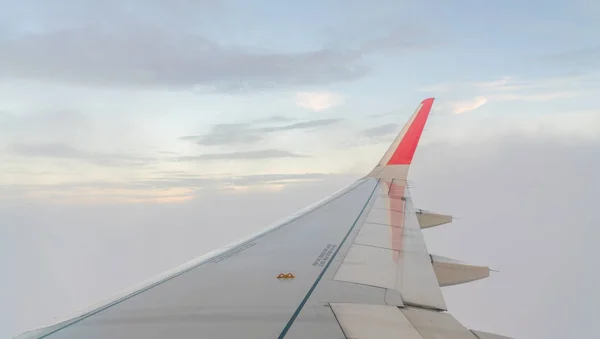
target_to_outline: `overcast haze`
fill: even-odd
[[[596,243],[600,235],[595,201],[600,191],[600,110],[597,103],[600,92],[600,7],[593,1],[504,1],[491,4],[474,1],[382,1],[370,2],[327,0],[284,3],[280,1],[65,1],[0,1],[0,270],[0,338],[10,337],[65,316],[89,304],[264,227],[358,179],[373,167],[420,101],[432,95],[437,98],[409,176],[416,206],[459,217],[453,224],[425,231],[430,252],[497,269],[488,280],[443,289],[451,313],[467,327],[521,338],[550,339],[600,337],[593,313],[600,300]]]

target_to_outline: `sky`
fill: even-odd
[[[599,235],[594,199],[600,191],[600,109],[595,99],[600,95],[600,6],[593,0],[557,1],[372,1],[310,0],[298,2],[266,1],[160,0],[0,1],[0,169],[0,269],[5,272],[0,285],[0,337],[10,337],[70,313],[147,278],[264,227],[367,174],[421,100],[434,95],[436,101],[410,173],[415,202],[420,207],[460,217],[451,225],[426,231],[430,252],[501,270],[488,280],[443,289],[451,312],[467,327],[523,338],[557,338],[600,335],[592,320],[600,275],[594,270],[592,245]]]

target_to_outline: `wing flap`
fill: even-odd
[[[358,233],[349,251],[339,267],[334,280],[343,281],[385,288],[399,292],[402,297],[403,303],[436,309],[445,310],[446,306],[431,261],[416,214],[412,201],[405,186],[380,181],[378,189],[380,193],[372,205],[380,208],[371,208],[365,223],[361,225]],[[394,193],[395,197],[385,196],[387,192]],[[387,210],[384,205],[381,201],[388,203]]]
[[[441,339],[511,339],[511,338],[494,334],[467,329],[449,313],[421,309],[409,307],[405,308],[399,308],[394,306],[346,303],[330,303],[331,308],[346,338],[359,339]]]
[[[396,288],[396,278],[397,264],[391,259],[397,256],[399,252],[388,249],[377,247],[361,245],[355,243],[351,247],[334,277],[334,280],[354,283],[385,288],[395,290]]]
[[[399,270],[399,279],[402,279],[402,285],[401,293],[405,302],[415,305],[443,310],[447,309],[442,293],[437,280],[426,244],[416,216],[415,210],[408,189],[406,189],[406,209],[405,230],[403,240],[403,247],[405,254],[404,260]]]
[[[408,339],[423,339],[419,333],[396,306],[355,304],[347,303],[332,303],[331,307],[343,331],[346,338],[361,339],[369,339],[373,338],[384,339],[395,339],[399,338]]]
[[[461,324],[449,313],[441,312],[416,308],[403,308],[401,311],[420,334],[423,339],[437,339],[441,338],[448,339],[478,339],[474,334]]]
[[[371,209],[371,210],[366,220],[367,223],[371,223],[378,224],[388,225],[396,227],[402,227],[403,219],[404,219],[404,215],[403,211],[398,210],[382,209]],[[387,199],[390,200],[398,200],[396,199]],[[375,200],[378,201],[379,199]]]
[[[471,330],[472,333],[479,339],[512,339],[512,338],[496,334],[486,332]]]

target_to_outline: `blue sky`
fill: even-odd
[[[0,209],[9,214],[10,227],[0,228],[4,258],[18,257],[32,271],[4,282],[16,315],[6,323],[13,335],[59,313],[65,313],[227,242],[330,192],[368,172],[421,100],[435,95],[436,101],[416,159],[415,196],[429,207],[445,211],[454,208],[486,226],[486,231],[473,225],[428,239],[433,245],[466,261],[486,257],[486,264],[504,263],[509,272],[498,282],[447,294],[454,297],[457,317],[509,334],[550,339],[551,332],[542,324],[562,319],[547,312],[547,304],[526,298],[536,292],[540,299],[574,289],[571,280],[539,292],[533,282],[588,274],[583,267],[568,264],[589,258],[593,245],[585,235],[593,228],[591,217],[582,218],[597,190],[595,173],[600,135],[600,113],[597,102],[600,92],[600,6],[593,0],[559,1],[297,1],[216,1],[156,0],[0,1],[0,145]],[[492,298],[486,308],[498,307],[498,315],[491,320],[466,309],[474,306],[465,299],[486,298],[492,289],[526,277],[532,283],[520,294],[522,311],[543,314],[530,328],[515,316],[504,322],[497,320],[516,302],[508,298]],[[507,256],[489,236],[510,223],[513,233],[528,229],[522,236],[547,254],[563,247],[562,264],[544,266],[546,275],[532,275],[521,258],[531,253],[526,241],[514,243],[513,256]],[[135,246],[115,236],[115,229],[101,224],[104,215],[124,215],[114,223],[128,228],[128,240],[146,234],[122,266],[114,267],[115,258],[103,258],[103,245],[126,254]],[[535,227],[531,210],[544,216],[554,194],[570,196],[569,214]],[[115,268],[130,275],[94,283],[78,272],[85,269],[66,250],[81,251],[81,262],[92,261],[109,277]],[[521,196],[525,207],[514,206],[510,220],[488,218],[506,198]],[[240,228],[230,234],[209,225],[214,214]],[[566,216],[574,218],[570,245],[563,245],[562,223],[570,222]],[[555,338],[587,323],[580,317],[564,324]],[[145,234],[145,225],[153,220],[178,220],[169,230],[158,224]],[[87,245],[85,250],[50,235],[73,230],[73,243]],[[213,239],[200,245],[188,241],[186,234]],[[554,231],[544,244],[537,235],[547,226]],[[228,209],[231,204],[251,206],[233,216]],[[178,237],[170,248],[160,242],[166,237]],[[483,241],[476,251],[466,250],[476,241]],[[30,282],[55,281],[42,288]],[[256,222],[249,226],[239,226],[242,219]],[[103,241],[90,242],[90,231]],[[1,263],[10,270],[14,262],[7,260]],[[97,290],[80,288],[96,283]],[[30,211],[31,220],[18,211]],[[40,246],[19,246],[31,242]]]

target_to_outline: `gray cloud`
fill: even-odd
[[[187,3],[159,10],[148,5],[140,6],[150,11],[144,21],[140,20],[141,16],[132,17],[126,6],[111,2],[111,6],[67,6],[78,14],[61,18],[71,24],[67,25],[57,19],[65,15],[54,10],[45,16],[48,21],[47,30],[0,36],[0,79],[38,79],[98,85],[192,87],[202,91],[237,92],[265,88],[325,84],[355,80],[370,74],[371,68],[364,57],[376,53],[395,53],[420,50],[429,47],[429,43],[423,45],[423,37],[405,29],[391,31],[387,34],[371,38],[353,36],[353,41],[359,41],[352,46],[342,46],[331,43],[324,47],[295,52],[285,52],[257,47],[233,46],[204,35],[197,18],[190,21],[189,12],[198,13],[204,11],[196,9],[185,10]],[[110,25],[104,20],[99,18],[110,18]]]
[[[61,144],[51,144],[33,145],[29,145],[17,143],[18,144],[13,144],[9,147],[12,152],[24,156],[33,156],[64,158],[70,159],[75,158],[86,158],[90,156],[90,154],[77,150],[67,145]]]
[[[202,135],[185,136],[180,138],[182,140],[190,140],[194,141],[198,144],[207,146],[224,145],[247,144],[255,143],[264,139],[264,135],[258,134],[257,132],[250,129],[252,125],[249,123],[237,123],[233,124],[220,124],[214,125],[208,134]]]
[[[246,151],[223,153],[204,154],[196,156],[185,156],[177,158],[178,161],[198,161],[221,160],[256,160],[265,159],[288,158],[295,158],[308,157],[307,155],[303,155],[281,150],[271,149],[265,149],[267,150]]]
[[[600,65],[600,46],[595,46],[581,49],[573,50],[568,51],[551,55],[544,58],[544,60],[554,63],[559,64],[563,64],[581,67],[588,67],[593,66]]]
[[[425,28],[415,29],[412,27],[404,26],[392,30],[386,34],[374,39],[367,41],[360,47],[362,51],[401,51],[414,50],[414,51],[431,49],[440,46],[441,42],[438,40],[432,40],[429,35],[424,32]]]
[[[411,192],[418,207],[459,216],[454,222],[425,232],[428,249],[433,253],[458,259],[469,263],[489,265],[501,271],[485,280],[444,289],[444,296],[452,314],[466,326],[519,338],[569,339],[575,333],[580,336],[595,337],[594,310],[600,296],[595,291],[599,275],[590,259],[597,256],[597,240],[600,236],[595,209],[600,167],[599,142],[576,139],[542,138],[536,139],[511,134],[488,140],[426,143],[418,150],[409,175],[416,185]],[[256,231],[354,180],[359,176],[340,179],[335,176],[326,176],[321,180],[300,185],[291,185],[280,191],[250,191],[232,194],[225,190],[209,189],[195,199],[177,204],[140,203],[135,205],[99,204],[40,204],[26,198],[1,200],[0,207],[3,223],[1,228],[0,266],[10,274],[0,281],[2,297],[1,337],[10,337],[103,298],[217,247]],[[184,175],[173,180],[185,179]]]
[[[370,114],[369,117],[376,118],[381,118],[391,116],[398,116],[398,112],[385,112],[387,113],[382,113]]]
[[[122,31],[109,32],[91,28],[65,30],[42,34],[24,36],[18,39],[0,39],[0,74],[5,78],[47,79],[103,85],[166,86],[199,86],[205,90],[229,92],[268,87],[310,84],[320,84],[357,79],[367,74],[370,68],[361,63],[361,53],[322,49],[292,54],[225,46],[200,36],[170,33],[152,28],[131,27]]]
[[[166,177],[149,180],[140,180],[136,184],[143,187],[162,188],[204,188],[232,186],[250,186],[270,184],[288,184],[299,183],[308,181],[323,180],[331,175],[320,173],[284,174],[274,174],[251,175],[221,176],[217,177],[205,176],[183,175]]]
[[[60,198],[66,194],[74,193],[87,195],[83,192],[106,192],[106,190],[135,190],[140,192],[158,190],[166,190],[180,188],[196,190],[205,189],[215,190],[228,188],[233,186],[240,187],[247,187],[263,185],[290,185],[325,180],[336,175],[319,173],[284,174],[236,175],[221,175],[217,176],[203,175],[196,175],[192,173],[178,172],[180,173],[157,173],[157,176],[149,178],[141,178],[128,181],[99,181],[67,182],[51,184],[22,184],[0,185],[0,199],[15,199],[22,198],[25,194],[35,192],[44,192]],[[110,193],[109,198],[130,198],[151,200],[158,197],[150,194],[144,198],[144,195],[134,195],[123,193]],[[194,192],[184,194],[160,195],[160,197],[195,196]]]
[[[209,133],[202,135],[186,136],[179,138],[183,140],[194,140],[197,144],[206,146],[225,145],[248,144],[255,143],[263,140],[271,133],[283,131],[300,130],[315,128],[333,125],[341,122],[343,119],[323,119],[300,122],[279,126],[270,126],[258,127],[255,125],[263,122],[284,121],[280,117],[276,120],[258,120],[248,123],[220,124],[214,125]]]
[[[274,123],[289,122],[295,120],[286,116],[276,115],[268,117],[254,120],[253,119],[253,123]]]
[[[222,160],[252,160],[286,158],[294,158],[309,157],[306,155],[298,154],[282,150],[270,149],[250,151],[244,151],[225,153],[216,153],[187,156],[157,158],[131,155],[110,153],[90,152],[77,149],[68,145],[59,143],[37,144],[12,143],[7,149],[14,154],[25,157],[37,157],[61,159],[84,161],[101,166],[113,166],[117,167],[136,166],[141,166],[162,161],[164,162],[173,161],[185,161],[183,162]]]
[[[256,182],[265,183],[273,183],[290,182],[294,182],[304,180],[317,180],[324,179],[330,176],[330,175],[319,173],[304,173],[302,174],[272,174],[250,175],[238,177],[234,177],[233,180],[238,184],[247,184]]]
[[[452,314],[466,324],[515,338],[566,338],[577,332],[584,336],[588,333],[597,333],[592,320],[593,309],[600,299],[600,294],[592,293],[599,278],[598,271],[591,269],[587,258],[596,256],[596,242],[600,235],[594,210],[599,187],[596,173],[600,170],[600,150],[598,140],[539,136],[527,137],[518,133],[509,134],[472,141],[428,143],[418,150],[411,169],[411,179],[417,184],[412,195],[419,207],[452,214],[460,218],[451,224],[425,232],[428,249],[434,253],[474,263],[485,264],[500,271],[484,281],[444,289],[444,295]],[[571,304],[572,300],[586,300],[578,305]],[[561,309],[551,305],[571,305]],[[572,294],[560,294],[564,290],[571,290]]]
[[[19,143],[13,143],[8,146],[8,150],[14,154],[26,157],[40,157],[62,159],[80,160],[103,166],[140,166],[158,161],[155,158],[111,153],[90,152],[77,149],[65,144],[61,143],[29,144]]]
[[[331,175],[320,173],[284,174],[280,174],[272,173],[274,174],[221,176],[216,177],[212,176],[196,176],[192,174],[188,174],[162,177],[149,180],[140,180],[135,183],[136,187],[155,188],[208,188],[232,186],[250,186],[270,184],[289,184],[326,179]]]
[[[0,214],[3,220],[0,230],[0,267],[6,272],[14,272],[0,279],[0,316],[0,338],[11,338],[22,332],[70,313],[100,299],[109,297],[118,291],[153,276],[213,249],[258,230],[335,191],[356,177],[332,176],[313,182],[306,182],[301,185],[287,185],[283,195],[280,190],[249,191],[245,193],[223,189],[207,190],[199,193],[197,199],[175,204],[150,202],[141,202],[134,204],[97,203],[91,204],[36,204],[27,199],[19,200],[0,200]],[[46,282],[40,287],[40,279]]]
[[[316,127],[320,127],[332,125],[336,124],[342,121],[342,119],[322,119],[320,120],[315,120],[303,122],[300,122],[288,125],[273,127],[268,127],[260,128],[259,131],[264,133],[268,133],[272,132],[293,130],[304,129],[308,129]]]
[[[398,132],[399,126],[398,124],[390,123],[389,123],[377,126],[363,130],[363,134],[367,136],[368,137],[374,138],[378,137],[385,136]]]
[[[10,135],[26,135],[29,137],[34,137],[40,135],[47,137],[67,137],[88,135],[93,131],[94,124],[90,116],[77,111],[67,110],[51,110],[40,110],[18,114],[14,112],[4,111],[0,111],[0,137]]]

